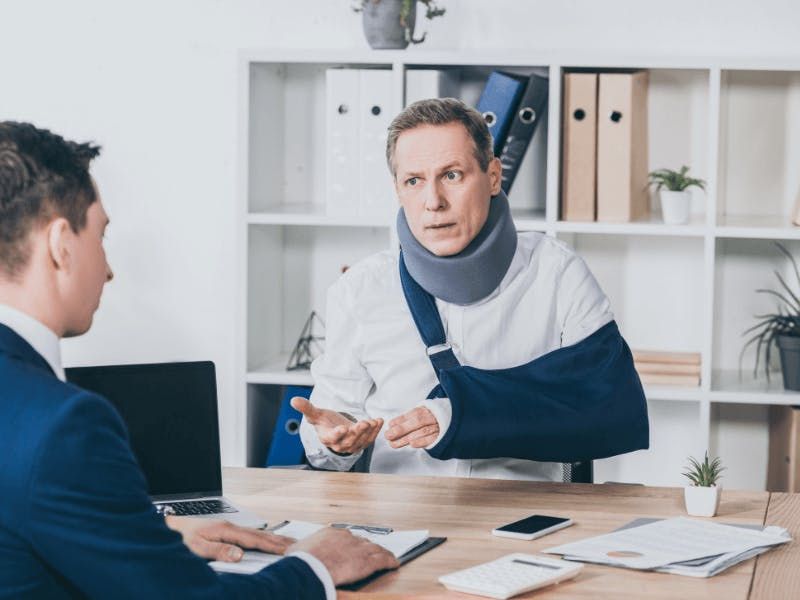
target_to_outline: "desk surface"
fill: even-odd
[[[449,541],[393,572],[384,575],[357,593],[340,593],[341,598],[375,597],[380,598],[477,598],[447,590],[436,581],[439,575],[515,552],[535,553],[544,548],[608,532],[638,517],[670,517],[684,515],[683,489],[638,486],[570,484],[474,479],[418,477],[305,471],[225,468],[224,472],[225,495],[273,523],[288,518],[324,523],[336,521],[387,524],[397,529],[429,529],[433,536],[446,536]],[[728,600],[752,598],[800,598],[800,495],[723,490],[717,522],[779,525],[788,528],[796,541],[709,579],[701,579],[588,565],[575,580],[521,597],[543,598],[724,598]],[[535,513],[569,516],[576,524],[533,542],[491,536],[492,527]]]

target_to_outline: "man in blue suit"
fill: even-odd
[[[396,558],[381,548],[344,531],[328,529],[295,545],[285,538],[223,524],[200,527],[174,522],[194,554],[156,512],[146,493],[146,483],[129,447],[125,426],[112,406],[104,399],[64,382],[58,338],[80,335],[89,329],[105,283],[113,278],[103,250],[103,236],[108,220],[88,167],[100,149],[88,144],[77,144],[28,124],[0,121],[0,597],[27,598],[221,597],[334,599],[336,585],[357,580],[377,570],[397,567]],[[286,552],[287,557],[251,576],[216,575],[200,557],[237,560],[243,547]]]

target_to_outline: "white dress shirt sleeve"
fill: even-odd
[[[336,589],[331,575],[323,563],[318,559],[309,553],[300,551],[296,551],[286,555],[296,557],[307,563],[309,567],[313,570],[315,574],[322,583],[325,590],[326,600],[336,600]]]
[[[561,325],[561,347],[570,346],[584,339],[614,319],[610,306],[610,302],[583,260],[575,254],[571,254],[566,261],[558,288],[557,315],[558,321]]]
[[[316,407],[348,413],[358,420],[369,418],[364,402],[375,384],[360,360],[361,332],[359,321],[355,318],[353,292],[347,281],[348,274],[344,274],[328,291],[326,315],[326,351],[312,363],[311,370],[315,385],[310,400]],[[349,470],[362,454],[358,453],[347,456],[338,456],[320,442],[315,427],[303,419],[300,428],[300,436],[310,463],[319,468],[338,470]]]

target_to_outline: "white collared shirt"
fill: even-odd
[[[43,357],[60,381],[67,381],[61,361],[60,341],[57,335],[46,326],[31,316],[11,306],[0,304],[0,322],[10,328],[27,342],[37,353]]]
[[[451,412],[448,399],[424,400],[438,382],[403,295],[399,276],[398,251],[384,251],[355,264],[328,290],[325,352],[311,364],[315,385],[311,400],[315,406],[348,413],[357,418],[384,418],[385,424],[375,443],[370,468],[372,472],[541,480],[560,480],[562,465],[506,458],[434,460],[424,449],[390,447],[384,435],[387,422],[421,404],[430,408],[440,425],[440,438],[450,424]],[[460,363],[482,369],[500,369],[524,364],[561,347],[577,343],[613,319],[609,302],[582,259],[562,242],[541,233],[519,233],[516,251],[507,273],[496,290],[485,299],[465,306],[435,300],[450,344]],[[303,420],[299,431],[310,463],[320,468],[349,470],[359,455],[342,457],[334,454],[321,443],[313,427]]]

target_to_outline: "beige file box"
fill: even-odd
[[[594,221],[596,217],[596,155],[597,133],[597,87],[598,77],[596,73],[564,73],[563,104],[561,219],[568,221]]]
[[[597,174],[597,220],[623,222],[641,219],[649,214],[647,186],[648,152],[647,117],[647,100],[648,74],[645,70],[631,73],[604,73],[599,76],[598,111]]]

